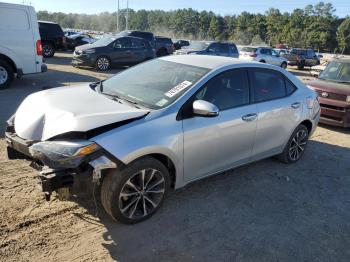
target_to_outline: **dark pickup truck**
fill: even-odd
[[[292,66],[297,66],[299,70],[302,70],[306,65],[306,67],[310,67],[321,64],[319,58],[312,49],[297,49],[297,48],[291,50],[290,54],[286,54],[280,55],[284,57],[288,60],[288,64]]]

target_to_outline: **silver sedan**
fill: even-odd
[[[279,67],[253,62],[246,62],[230,58],[194,55],[181,56],[170,56],[146,62],[122,72],[104,81],[77,86],[52,89],[33,94],[26,98],[8,123],[6,134],[9,159],[25,157],[32,159],[34,167],[38,168],[43,190],[48,200],[54,190],[62,197],[68,197],[68,192],[84,178],[101,185],[101,201],[107,212],[118,221],[125,223],[135,223],[147,219],[158,210],[169,190],[180,188],[193,181],[261,159],[276,156],[285,163],[294,163],[303,156],[310,136],[316,128],[321,113],[316,94],[290,73]]]

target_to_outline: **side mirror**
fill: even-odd
[[[193,112],[196,116],[197,115],[205,117],[214,117],[219,115],[219,111],[218,107],[211,103],[203,100],[197,100],[193,102]]]

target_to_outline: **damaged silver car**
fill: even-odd
[[[252,62],[244,62],[230,58],[194,55],[182,56],[171,56],[153,60],[128,69],[106,80],[94,83],[46,90],[28,96],[8,122],[6,135],[9,159],[25,158],[31,160],[34,168],[38,169],[42,188],[48,200],[55,190],[62,199],[78,184],[85,180],[101,185],[101,200],[106,212],[122,223],[135,223],[147,219],[158,210],[169,190],[180,188],[193,181],[248,163],[276,155],[285,163],[294,163],[303,156],[310,136],[315,129],[319,119],[320,109],[316,93],[308,88],[289,72],[274,66]]]

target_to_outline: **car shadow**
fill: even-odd
[[[7,119],[14,113],[24,98],[31,94],[42,90],[67,85],[64,83],[78,83],[99,81],[98,78],[81,74],[62,71],[53,70],[49,69],[45,74],[40,74],[28,75],[20,79],[15,79],[13,83],[10,88],[4,90],[0,90],[0,138],[4,136],[5,128]]]
[[[302,160],[292,165],[283,164],[272,158],[264,160],[215,176],[196,182],[171,194],[157,213],[149,219],[141,223],[133,225],[123,225],[112,220],[99,205],[98,218],[105,228],[103,247],[108,251],[113,260],[118,261],[286,261],[347,261],[350,255],[349,221],[350,217],[350,182],[349,169],[350,149],[315,141],[310,141],[307,151]],[[79,199],[79,204],[85,206],[91,214],[95,214],[96,210],[91,201]]]
[[[349,134],[350,136],[350,128],[339,127],[335,126],[328,125],[320,123],[317,125],[328,130],[341,133],[345,134]]]
[[[309,77],[313,79],[315,78],[310,74],[311,68],[305,68],[301,70],[299,70],[295,67],[293,67],[289,66],[288,69],[290,71],[296,76],[303,77]]]

